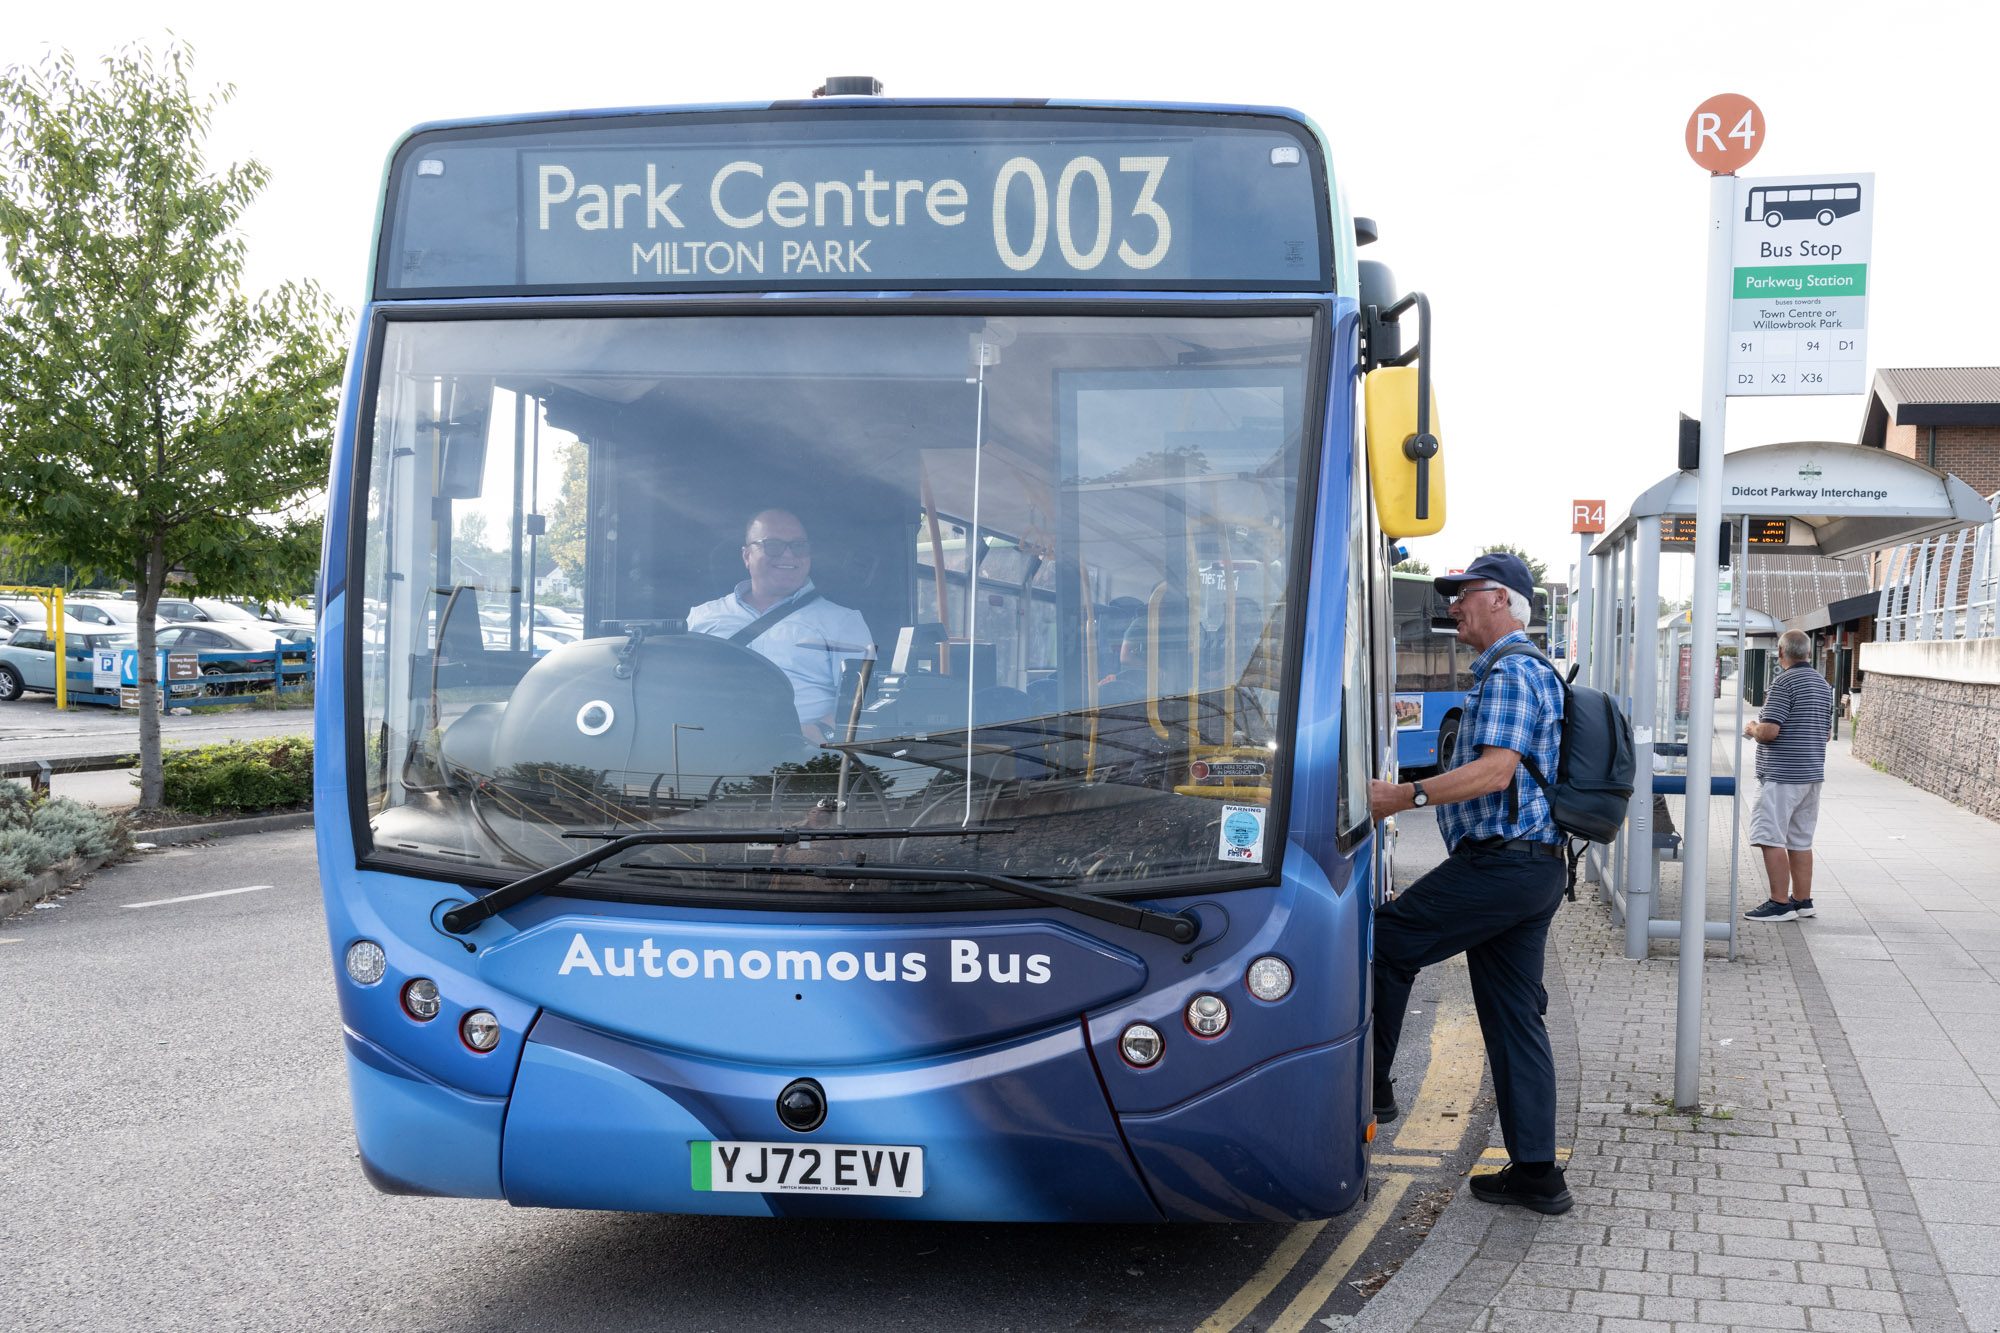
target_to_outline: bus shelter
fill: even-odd
[[[1689,746],[1713,739],[1675,735],[1681,646],[1690,642],[1685,617],[1660,617],[1660,556],[1694,550],[1697,473],[1679,470],[1646,489],[1590,549],[1578,654],[1582,681],[1610,693],[1628,708],[1637,754],[1637,779],[1624,828],[1613,845],[1592,845],[1590,859],[1601,896],[1625,930],[1627,958],[1644,958],[1652,938],[1680,938],[1680,921],[1652,919],[1659,857],[1674,848],[1656,846],[1654,819],[1655,795],[1685,787],[1670,771]],[[1867,553],[1993,520],[1992,510],[1965,481],[1880,449],[1828,442],[1787,442],[1733,451],[1724,457],[1723,497],[1734,568],[1741,572],[1751,552],[1839,558]],[[1728,778],[1715,777],[1710,794],[1732,799],[1731,867],[1733,877],[1743,828],[1740,787],[1742,691],[1738,688],[1738,760]],[[1757,614],[1723,614],[1717,642],[1736,642],[1740,654],[1758,636]],[[1704,939],[1728,941],[1733,957],[1736,913],[1705,924]],[[1693,689],[1706,685],[1717,668],[1714,662],[1688,664]]]

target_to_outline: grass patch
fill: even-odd
[[[1733,1119],[1733,1109],[1720,1103],[1700,1105],[1691,1110],[1682,1110],[1675,1107],[1671,1098],[1663,1095],[1656,1095],[1647,1107],[1633,1106],[1634,1111],[1659,1117],[1683,1117],[1688,1118],[1690,1131],[1701,1131],[1703,1120],[1726,1121]]]
[[[190,814],[242,813],[285,809],[310,804],[312,793],[313,743],[310,737],[288,736],[246,741],[233,741],[195,747],[169,747],[162,756],[164,805]]]
[[[210,714],[226,714],[231,713],[312,710],[314,703],[314,689],[309,683],[304,689],[288,688],[283,694],[275,694],[269,689],[256,693],[240,696],[229,704],[201,710]]]

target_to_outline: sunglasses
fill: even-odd
[[[774,538],[757,541],[746,542],[746,549],[753,547],[760,547],[768,558],[777,558],[789,553],[802,558],[809,558],[811,554],[809,539],[790,540]]]

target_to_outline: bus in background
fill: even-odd
[[[343,404],[322,573],[317,842],[361,1165],[379,1189],[575,1208],[845,1218],[1208,1221],[1327,1217],[1362,1198],[1373,1136],[1368,939],[1387,873],[1368,810],[1367,780],[1391,774],[1388,539],[1437,531],[1445,505],[1423,338],[1430,307],[1354,255],[1374,225],[1348,216],[1314,128],[1294,112],[1241,108],[892,101],[835,80],[820,100],[461,122],[413,130],[390,156],[373,275]],[[543,648],[481,625],[519,626],[543,559],[556,558],[582,604],[579,638]]]
[[[1455,755],[1466,696],[1473,686],[1472,665],[1477,654],[1459,642],[1443,596],[1435,588],[1431,574],[1392,573],[1392,605],[1394,620],[1394,707],[1398,766],[1410,770],[1450,768]],[[1528,636],[1545,653],[1549,652],[1549,590],[1535,587]]]

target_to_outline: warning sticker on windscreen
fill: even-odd
[[[1223,805],[1218,852],[1219,860],[1261,865],[1264,857],[1265,806]]]

